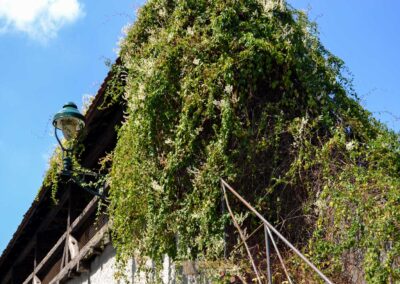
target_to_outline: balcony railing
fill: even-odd
[[[64,280],[72,275],[87,271],[87,269],[82,260],[96,253],[99,246],[106,235],[109,228],[108,218],[104,214],[96,217],[96,211],[99,198],[95,196],[87,205],[78,217],[71,223],[70,220],[70,213],[69,211],[67,226],[65,231],[52,248],[49,250],[47,254],[39,263],[35,264],[32,272],[25,280],[22,284],[55,284]]]
[[[258,283],[262,284],[262,277],[257,266],[247,243],[248,236],[247,238],[237,221],[234,214],[231,209],[228,197],[227,190],[230,192],[255,215],[260,219],[264,227],[264,233],[266,250],[267,278],[268,284],[272,284],[272,280],[270,242],[272,242],[274,248],[283,270],[289,283],[293,284],[293,282],[288,271],[275,241],[274,235],[283,242],[287,246],[323,280],[328,284],[332,284],[334,283],[330,280],[306,257],[290,242],[273,226],[252,206],[236,191],[226,182],[221,178],[221,185],[226,206],[232,219],[234,225],[238,231],[242,242],[245,247]]]

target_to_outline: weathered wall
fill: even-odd
[[[120,284],[124,281],[119,282],[114,279],[115,265],[115,250],[110,243],[108,244],[102,253],[94,259],[90,266],[89,272],[81,274],[79,277],[67,281],[67,284]],[[164,265],[162,273],[162,279],[164,284],[170,284],[179,282],[183,284],[198,283],[209,283],[208,281],[197,279],[197,281],[192,277],[180,274],[179,281],[177,281],[174,267],[167,256],[164,260]],[[130,261],[126,270],[126,274],[128,277],[128,281],[133,284],[155,283],[150,279],[146,279],[145,275],[137,273],[135,261]],[[151,267],[151,262],[149,262],[147,266]]]
[[[95,258],[95,260],[91,263],[90,267],[89,272],[82,274],[78,277],[68,281],[67,284],[109,284],[118,283],[114,278],[115,250],[111,245],[108,245],[102,253],[102,254]]]

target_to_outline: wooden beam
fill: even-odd
[[[33,278],[34,274],[37,274],[46,263],[57,250],[61,245],[66,238],[66,237],[67,234],[65,232],[62,236],[48,253],[44,259],[38,264],[35,271],[29,275],[27,279],[23,282],[23,284],[27,284],[31,283]]]
[[[23,284],[27,284],[31,282],[32,282],[34,275],[38,273],[49,260],[57,250],[64,242],[66,238],[68,232],[65,232],[56,243],[43,259],[36,267],[36,268],[26,279],[23,283]],[[72,232],[80,227],[94,211],[96,209],[96,205],[99,198],[96,196],[91,200],[82,212],[74,221],[71,225],[71,230]]]
[[[99,244],[103,238],[105,233],[108,231],[109,227],[109,223],[107,222],[95,235],[80,251],[78,256],[73,259],[68,263],[66,265],[57,275],[56,277],[51,280],[49,284],[56,284],[61,281],[65,278],[68,277],[69,274],[79,263],[87,254],[91,249],[99,245]]]
[[[80,215],[75,219],[71,225],[71,230],[72,232],[80,228],[81,225],[88,219],[91,214],[95,211],[97,202],[99,201],[99,197],[95,196],[88,204],[84,209]]]

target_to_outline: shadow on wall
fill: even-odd
[[[88,272],[83,273],[79,276],[66,282],[68,284],[106,284],[104,283],[110,284],[117,283],[114,278],[114,274],[115,268],[114,270],[115,256],[115,249],[110,244],[105,247],[104,251],[91,262],[90,267]]]

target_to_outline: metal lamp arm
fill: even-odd
[[[76,178],[72,173],[73,171],[72,166],[72,162],[70,154],[72,153],[71,149],[66,149],[63,145],[59,137],[58,136],[57,127],[55,127],[55,136],[62,150],[63,156],[64,167],[63,172],[64,175],[69,176],[70,180],[86,191],[93,195],[97,196],[103,200],[106,200],[106,197],[98,191],[84,185],[84,180]],[[78,173],[78,175],[83,176],[87,175],[88,176],[100,177],[99,176],[99,174],[91,171],[83,171],[75,170],[74,172]],[[66,156],[63,155],[65,154]]]
[[[103,200],[106,200],[106,198],[103,194],[96,190],[91,189],[90,187],[86,186],[83,185],[82,181],[81,181],[73,176],[71,176],[70,179],[71,180],[80,187],[89,193],[93,195],[97,196]]]

